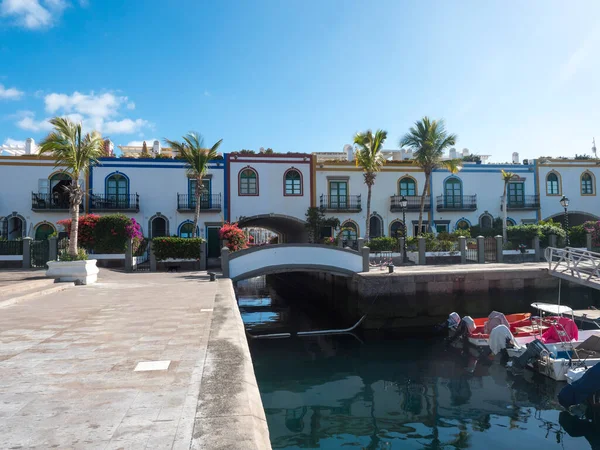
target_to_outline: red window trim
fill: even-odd
[[[301,197],[304,195],[303,182],[303,176],[302,172],[298,169],[292,166],[285,171],[283,177],[283,195],[286,197]],[[295,171],[299,173],[300,177],[300,193],[298,194],[287,194],[286,191],[286,178],[287,174],[291,171]]]
[[[252,167],[248,165],[240,170],[238,173],[238,196],[259,196],[259,176],[257,170]],[[246,170],[250,170],[253,171],[256,175],[256,193],[252,194],[248,193],[242,193],[241,190],[241,173]]]

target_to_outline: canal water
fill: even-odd
[[[349,335],[279,339],[249,339],[252,357],[274,449],[390,450],[403,449],[600,449],[600,428],[579,420],[562,410],[555,397],[563,385],[529,372],[513,376],[501,363],[478,359],[445,346],[442,338],[414,339],[398,336]],[[240,310],[248,331],[254,335],[327,328],[328,323],[316,323],[314,311],[305,311],[300,305],[289,304],[267,285],[263,277],[238,283],[237,291]]]

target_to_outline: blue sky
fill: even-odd
[[[156,138],[177,138],[191,129],[201,132],[209,144],[223,137],[223,151],[272,147],[277,151],[340,151],[358,130],[382,128],[389,132],[385,148],[397,148],[399,139],[422,115],[445,119],[449,130],[458,134],[457,148],[469,148],[472,153],[491,154],[493,162],[509,161],[514,150],[523,157],[589,155],[593,136],[600,142],[600,1],[528,1],[524,2],[438,1],[383,1],[371,2],[344,0],[235,1],[93,0],[0,0],[0,143],[43,137],[47,131],[46,118],[65,113],[103,132],[118,145]]]

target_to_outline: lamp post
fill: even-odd
[[[403,244],[403,263],[407,263],[407,243],[406,245],[407,237],[406,214],[406,210],[408,202],[408,201],[404,195],[403,195],[399,201],[403,214],[403,226],[404,228],[403,233],[404,237]]]
[[[568,220],[568,210],[569,200],[564,194],[560,200],[561,205],[564,209],[564,226],[566,234],[566,246],[569,247],[570,245],[569,229]]]

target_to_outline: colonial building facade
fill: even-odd
[[[352,149],[348,146],[341,153],[247,155],[233,153],[211,162],[202,187],[198,235],[208,239],[209,256],[219,256],[218,228],[225,221],[237,222],[244,228],[264,228],[278,233],[281,242],[302,242],[306,240],[305,218],[308,207],[322,207],[327,216],[337,217],[343,225],[345,237],[350,240],[365,235],[367,216],[367,190],[361,169],[353,162]],[[503,170],[516,174],[507,186],[507,217],[510,224],[531,223],[550,218],[562,220],[564,213],[560,200],[564,194],[569,198],[569,221],[571,225],[600,219],[600,204],[596,195],[600,166],[596,160],[531,160],[524,164],[485,164],[467,163],[455,174],[439,168],[432,173],[430,188],[424,199],[423,229],[439,232],[477,226],[491,228],[495,219],[502,216]],[[80,182],[87,192],[81,212],[103,214],[121,212],[138,220],[147,238],[175,235],[185,237],[192,236],[195,204],[196,181],[187,177],[184,161],[167,157],[168,150],[154,143],[143,156],[140,148],[127,148],[127,157],[103,157]],[[8,240],[27,236],[40,240],[61,229],[56,222],[68,217],[68,201],[62,187],[72,181],[51,160],[35,154],[35,144],[28,139],[29,149],[11,149],[10,155],[0,156],[0,236]],[[408,236],[418,234],[419,212],[425,179],[423,171],[410,160],[406,152],[388,151],[388,160],[377,177],[372,192],[370,223],[370,236],[398,236],[404,228],[405,217]],[[399,201],[404,196],[407,200],[407,208],[404,212]],[[334,230],[324,230],[325,235]]]

